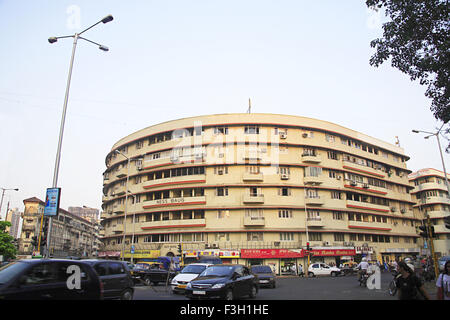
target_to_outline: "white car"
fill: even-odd
[[[324,263],[314,263],[309,266],[308,271],[308,275],[311,276],[316,276],[327,275],[336,276],[341,275],[341,269],[340,269],[336,267],[331,267]]]
[[[171,287],[172,293],[184,293],[186,287],[189,282],[198,277],[198,275],[204,271],[205,269],[214,264],[204,263],[192,263],[183,268],[181,272],[174,277],[171,282]]]

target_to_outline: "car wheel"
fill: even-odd
[[[133,293],[131,289],[126,289],[126,290],[122,292],[121,296],[121,300],[132,300],[133,298]]]
[[[256,286],[252,286],[251,290],[249,294],[249,297],[252,299],[256,297],[257,292],[257,288]]]
[[[335,272],[331,272],[331,276],[333,277],[337,277],[337,273]]]
[[[159,282],[155,281],[153,281],[152,284],[153,286],[157,286]]]
[[[308,272],[308,276],[311,277],[315,277],[314,273],[312,272]]]
[[[225,296],[225,300],[234,300],[234,297],[233,292],[230,288],[229,291],[228,289]]]
[[[145,285],[150,286],[152,283],[150,278],[148,277],[144,279],[144,281]]]
[[[272,288],[275,288],[276,287],[276,283],[274,282],[273,281]]]

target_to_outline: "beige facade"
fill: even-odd
[[[248,263],[242,252],[249,249],[300,250],[309,242],[312,248],[334,250],[353,249],[357,255],[370,252],[373,259],[392,259],[398,256],[417,254],[420,250],[415,226],[421,221],[415,216],[410,192],[413,188],[408,180],[407,157],[402,148],[329,122],[297,116],[269,114],[221,114],[188,118],[166,122],[143,129],[118,141],[106,157],[106,169],[104,176],[102,223],[105,229],[104,248],[113,255],[122,250],[125,232],[125,253],[129,252],[133,236],[137,250],[158,250],[161,255],[171,254],[178,255],[177,245],[182,242],[184,251],[215,249],[236,251],[241,253],[233,262]],[[313,257],[327,261],[337,261],[341,256]],[[278,267],[282,267],[283,261],[275,259]]]
[[[411,182],[415,187],[411,192],[412,195],[417,204],[413,206],[416,215],[424,219],[429,218],[437,237],[433,241],[434,247],[437,257],[450,255],[450,229],[445,228],[444,219],[450,215],[450,198],[446,184],[444,172],[430,168],[426,168],[410,174],[409,178]],[[450,179],[450,175],[447,174],[447,178]],[[428,242],[428,249],[430,245]]]
[[[99,230],[97,221],[85,219],[60,208],[58,216],[53,218],[50,241],[50,252],[52,256],[61,257],[72,255],[83,256],[96,256],[99,248]],[[42,216],[44,212],[45,204],[41,199],[35,197],[24,200],[25,209],[22,217],[23,219],[22,230],[19,243],[19,255],[32,255],[34,247],[31,244],[33,236],[38,236],[41,226]]]

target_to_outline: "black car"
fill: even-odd
[[[174,271],[167,270],[163,268],[163,264],[155,264],[141,263],[137,263],[132,271],[132,275],[134,283],[138,283],[142,282],[146,285],[150,286],[151,285],[158,285],[159,282],[166,283],[170,283],[170,282],[176,274]]]
[[[276,288],[276,276],[273,272],[271,267],[269,266],[262,265],[258,265],[256,266],[252,266],[250,271],[258,277],[258,282],[260,286],[268,286],[272,288]]]
[[[88,260],[82,260],[91,265],[98,274],[103,285],[104,291],[103,295],[105,300],[113,299],[128,300],[132,300],[134,293],[134,284],[127,262],[110,260],[90,259]]]
[[[216,299],[231,300],[245,296],[249,296],[251,299],[255,297],[259,289],[256,276],[252,274],[248,268],[242,265],[235,265],[224,264],[220,265],[214,265],[207,268],[194,280],[187,285],[185,292],[187,297],[191,299]]]
[[[80,261],[56,259],[31,259],[29,260],[20,260],[9,264],[0,268],[0,300],[98,300],[103,298],[103,288],[99,277],[92,266],[84,262]]]

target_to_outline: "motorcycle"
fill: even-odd
[[[360,286],[365,286],[363,287],[367,286],[367,281],[370,276],[371,275],[367,272],[363,272],[365,273],[362,273],[358,281]]]

